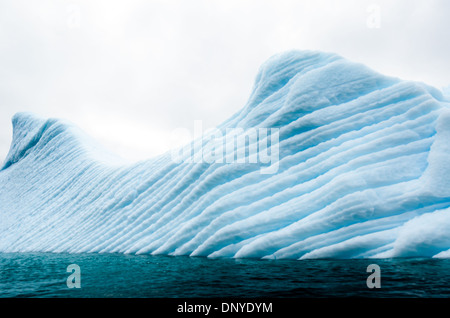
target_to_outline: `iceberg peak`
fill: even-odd
[[[50,124],[49,121],[42,119],[31,113],[26,112],[22,112],[14,115],[12,119],[13,133],[13,138],[9,153],[8,154],[3,165],[3,169],[5,169],[17,162],[29,152],[38,142],[46,128]]]

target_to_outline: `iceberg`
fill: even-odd
[[[349,61],[337,54],[312,51],[292,51],[273,56],[261,66],[248,102],[241,110],[217,127],[211,139],[211,132],[174,152],[181,155],[175,160],[172,151],[145,161],[125,163],[105,151],[73,124],[61,119],[43,119],[29,113],[18,113],[12,118],[13,138],[10,150],[0,171],[0,252],[81,252],[183,255],[214,257],[279,259],[340,258],[450,257],[450,102],[441,91],[425,84],[384,76],[363,65]],[[206,148],[217,154],[223,147],[231,151],[216,160],[203,160]],[[247,133],[244,144],[226,139],[232,131],[237,136]],[[261,160],[263,152],[276,156],[275,160]],[[253,138],[249,131],[259,131],[258,138]]]

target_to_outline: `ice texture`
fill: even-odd
[[[270,174],[261,173],[260,164],[175,162],[170,153],[133,164],[126,164],[103,151],[80,130],[70,123],[55,119],[42,119],[27,113],[16,114],[13,119],[13,139],[10,151],[0,172],[0,252],[106,252],[276,259],[401,257],[405,256],[450,257],[450,105],[440,90],[423,84],[384,76],[360,64],[351,62],[335,54],[311,51],[293,51],[274,56],[261,66],[248,102],[241,110],[221,125],[220,129],[240,127],[245,129],[263,127],[279,129],[279,159],[277,172]]]

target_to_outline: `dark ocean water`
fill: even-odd
[[[209,259],[205,258],[110,254],[64,254],[42,253],[18,253],[0,254],[0,297],[139,297],[264,297],[443,297],[450,297],[450,259],[399,259],[355,260],[265,260],[241,259]],[[366,271],[368,264],[378,264],[381,270],[381,289],[369,289],[366,284],[367,277],[371,274]],[[66,271],[69,264],[77,264],[81,270],[81,288],[68,288],[66,281],[70,274]]]

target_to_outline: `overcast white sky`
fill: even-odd
[[[60,117],[72,121],[108,148],[122,156],[133,160],[147,158],[171,149],[170,133],[179,126],[193,129],[194,120],[203,120],[204,128],[217,125],[241,108],[246,102],[259,66],[273,54],[292,49],[309,49],[336,52],[349,59],[363,63],[382,73],[408,79],[422,81],[440,88],[450,84],[450,0],[349,1],[311,0],[283,1],[245,0],[81,1],[48,0],[44,1],[1,0],[0,5],[0,161],[6,156],[12,135],[10,120],[15,112],[30,111],[44,117]]]

